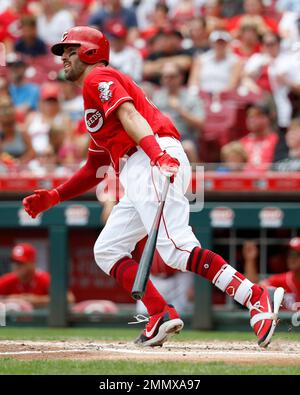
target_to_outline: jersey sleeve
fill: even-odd
[[[97,104],[101,110],[104,119],[107,119],[111,113],[115,111],[121,104],[127,101],[133,101],[133,99],[129,93],[117,78],[111,73],[107,72],[100,76],[96,75],[92,78],[87,81],[86,86],[86,90],[93,102],[97,103]]]

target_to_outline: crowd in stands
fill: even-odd
[[[184,148],[191,162],[216,163],[215,169],[220,172],[243,171],[299,171],[300,165],[300,2],[295,0],[75,0],[2,0],[0,4],[0,44],[6,54],[6,66],[0,66],[0,174],[19,166],[20,170],[43,174],[50,169],[64,175],[85,160],[89,139],[83,120],[83,103],[81,92],[64,78],[61,61],[50,53],[50,46],[60,40],[66,30],[75,25],[89,25],[102,30],[111,42],[111,65],[132,77],[161,111],[170,116],[181,133]]]

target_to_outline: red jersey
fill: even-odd
[[[49,273],[40,271],[35,271],[33,278],[30,282],[25,284],[21,283],[20,279],[14,272],[6,274],[0,277],[0,295],[26,294],[43,295],[48,295],[50,283],[50,277]]]
[[[127,101],[132,101],[137,110],[148,122],[154,133],[161,137],[164,136],[173,137],[179,140],[180,135],[170,119],[161,113],[145,96],[142,90],[131,78],[120,72],[110,67],[99,66],[94,68],[84,80],[83,91],[85,118],[86,127],[90,135],[91,139],[90,150],[103,152],[103,149],[109,153],[114,168],[118,169],[119,161],[129,150],[136,146],[136,144],[125,131],[115,112],[118,107],[123,103]]]
[[[264,136],[256,136],[250,133],[244,137],[240,140],[247,154],[248,158],[246,169],[249,170],[265,170],[269,167],[273,160],[276,145],[278,142],[278,133],[272,132]]]
[[[284,300],[284,304],[287,309],[292,310],[294,302],[300,302],[300,280],[295,278],[295,274],[291,271],[284,273],[280,274],[276,274],[263,281],[262,284],[268,287],[283,287],[286,292]]]

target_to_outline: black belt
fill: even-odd
[[[133,154],[137,152],[137,147],[135,146],[131,148],[126,152],[125,156],[127,156],[127,158],[131,157]]]

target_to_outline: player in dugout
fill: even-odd
[[[32,244],[26,243],[19,243],[14,246],[11,253],[11,260],[14,266],[14,270],[1,276],[0,279],[0,301],[3,303],[8,303],[14,300],[15,306],[30,306],[33,308],[37,308],[45,306],[49,303],[49,298],[50,276],[48,272],[37,270],[36,266],[37,262],[37,251]],[[74,297],[72,293],[68,291],[68,303],[74,303]]]

